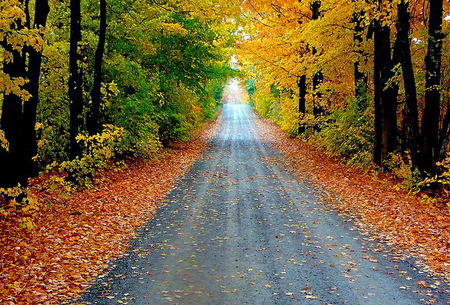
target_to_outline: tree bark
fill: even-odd
[[[100,121],[99,123],[100,115],[101,95],[102,73],[102,68],[103,58],[105,47],[106,33],[107,25],[106,4],[106,0],[100,0],[100,16],[99,39],[95,55],[94,74],[94,83],[93,88],[91,93],[92,101],[92,107],[87,119],[87,125],[89,133],[92,135],[100,132]]]
[[[71,9],[70,18],[71,22],[70,29],[70,39],[69,62],[69,87],[70,111],[70,156],[72,160],[81,154],[80,146],[76,139],[83,122],[81,115],[82,115],[83,105],[82,76],[81,69],[79,66],[79,62],[81,57],[78,51],[78,45],[81,40],[81,9],[80,0],[70,0],[70,11]]]
[[[402,0],[398,5],[398,16],[396,25],[397,33],[394,49],[394,63],[398,61],[401,65],[403,76],[403,80],[405,91],[405,100],[403,128],[404,139],[403,148],[410,150],[413,165],[417,167],[420,159],[419,155],[420,145],[419,122],[418,115],[418,107],[416,85],[412,61],[409,35],[410,27],[410,22],[409,3]]]
[[[353,15],[354,28],[354,32],[355,52],[357,53],[358,57],[354,64],[354,72],[355,92],[355,96],[357,101],[358,109],[362,114],[367,107],[367,84],[368,78],[366,73],[362,72],[360,68],[361,64],[361,59],[364,55],[364,51],[362,50],[361,45],[363,42],[363,38],[364,28],[362,24],[362,17],[365,12],[355,12]]]
[[[298,102],[299,118],[301,121],[304,117],[306,113],[306,95],[307,91],[306,82],[306,75],[301,75],[297,81],[297,83],[299,91],[299,100]],[[300,122],[299,121],[298,131],[299,135],[305,133],[306,129],[304,124]]]
[[[41,71],[42,53],[33,48],[29,48],[28,51],[29,56],[28,69],[28,82],[25,87],[32,97],[24,102],[23,113],[22,136],[23,145],[22,149],[25,155],[25,160],[27,167],[27,176],[32,176],[37,174],[37,166],[33,159],[33,157],[37,155],[37,141],[35,127],[36,123],[37,107],[39,100],[39,83]],[[36,0],[35,9],[34,28],[39,29],[45,27],[50,9],[48,4],[48,0]]]
[[[436,163],[439,158],[440,147],[439,146],[439,127],[440,113],[441,91],[441,68],[442,46],[442,41],[445,36],[442,31],[443,7],[443,0],[429,0],[429,34],[427,54],[425,58],[426,74],[425,106],[423,115],[422,128],[423,143],[422,144],[423,153],[421,165],[422,170],[431,174],[434,174],[436,170]]]
[[[23,122],[22,113],[22,106],[23,98],[13,93],[4,94],[3,100],[1,122],[0,120],[1,128],[5,133],[5,136],[9,143],[9,152],[0,148],[0,187],[15,187],[20,183],[22,187],[27,185],[27,180],[24,175],[25,167],[23,163],[23,152],[21,149],[21,127]],[[1,43],[4,50],[12,55],[12,61],[3,63],[3,71],[12,79],[26,77],[26,59],[23,53],[16,50],[10,45],[5,37]],[[12,20],[11,29],[18,31],[23,30],[25,22],[20,19]],[[19,2],[25,9],[28,4],[24,1]]]
[[[324,110],[320,102],[322,95],[321,93],[317,91],[323,82],[323,73],[321,69],[320,69],[314,73],[312,79],[313,101],[313,114],[316,119],[319,116],[324,114]],[[320,18],[320,14],[321,0],[314,0],[311,5],[312,16],[311,20],[316,20]],[[320,131],[319,124],[316,123],[314,127],[314,131]],[[317,54],[317,51],[313,46],[312,52],[313,56]]]
[[[375,108],[375,131],[374,160],[375,164],[380,165],[387,159],[390,153],[394,152],[397,148],[397,116],[396,118],[397,104],[398,86],[394,84],[387,85],[393,74],[393,62],[391,57],[390,42],[390,28],[382,23],[380,20],[376,20],[374,26],[374,62]]]

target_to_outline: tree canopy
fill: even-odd
[[[350,162],[365,167],[373,163],[386,169],[392,168],[398,161],[417,175],[441,175],[445,169],[439,166],[448,153],[450,107],[448,95],[450,63],[447,56],[449,40],[448,35],[450,22],[448,1],[376,0],[371,1],[309,0],[305,1],[263,0],[250,0],[243,3],[240,40],[237,46],[240,59],[253,75],[249,78],[255,82],[254,104],[261,114],[271,117],[292,135],[299,135],[313,140],[331,154],[348,157]]]

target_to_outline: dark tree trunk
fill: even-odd
[[[447,150],[447,146],[449,145],[450,139],[450,108],[447,108],[446,114],[445,114],[440,135],[439,145],[440,149],[439,156],[439,160],[443,160],[446,158]]]
[[[70,0],[70,6],[71,12],[70,39],[69,62],[69,88],[70,110],[70,156],[72,160],[81,154],[79,143],[78,143],[76,139],[83,121],[81,116],[82,116],[83,105],[82,78],[81,68],[79,66],[79,62],[81,59],[80,53],[78,51],[78,45],[81,40],[81,11],[80,0]]]
[[[24,175],[25,169],[23,162],[23,153],[21,149],[21,127],[23,122],[22,117],[22,106],[23,98],[12,93],[4,95],[3,100],[1,122],[1,129],[5,132],[5,136],[9,143],[9,152],[0,148],[0,187],[15,187],[20,183],[22,187],[27,185],[27,177]],[[5,37],[1,43],[4,50],[12,55],[12,61],[3,63],[3,71],[12,79],[20,77],[22,78],[26,77],[26,59],[23,53],[13,49]],[[11,28],[15,30],[20,30],[24,28],[24,21],[17,19],[11,23]],[[26,7],[27,3],[23,1],[20,3]]]
[[[22,137],[23,146],[22,149],[24,153],[27,166],[27,175],[30,176],[37,174],[37,166],[32,158],[37,155],[37,141],[35,129],[37,109],[37,106],[39,102],[39,83],[42,59],[42,53],[30,47],[28,50],[29,55],[28,70],[28,82],[25,87],[32,97],[29,100],[24,102],[23,112]],[[36,0],[35,9],[35,14],[34,27],[38,29],[46,26],[47,19],[50,9],[48,4],[48,0]]]
[[[299,118],[301,121],[304,117],[306,112],[306,95],[307,91],[306,82],[306,75],[301,75],[297,82],[298,87],[299,91],[299,102],[298,106],[299,114]],[[305,133],[306,129],[304,124],[300,122],[298,128],[298,133],[301,134]]]
[[[26,186],[27,180],[23,174],[25,169],[22,160],[21,140],[22,112],[22,98],[12,93],[4,95],[3,102],[1,124],[1,129],[5,132],[5,136],[9,143],[9,151],[2,151],[0,157],[0,164],[1,168],[0,175],[0,187],[15,187],[19,182],[22,186]],[[20,52],[13,50],[8,46],[4,49],[13,54],[13,61],[4,64],[4,72],[12,78],[19,77],[24,77],[26,72],[25,65],[25,59]]]
[[[375,129],[374,162],[378,165],[382,165],[384,161],[388,158],[389,153],[394,152],[397,148],[397,116],[396,118],[397,104],[398,86],[394,84],[386,86],[393,75],[393,61],[391,57],[390,42],[390,27],[381,24],[381,21],[376,20],[374,27],[374,74],[375,96]]]
[[[323,83],[323,75],[322,71],[318,71],[313,75],[312,84],[313,94],[314,98],[313,113],[315,117],[324,113],[324,109],[320,103],[320,99],[322,98],[322,94],[321,93],[317,91],[322,83]]]
[[[91,135],[100,132],[100,125],[99,121],[100,113],[101,95],[102,73],[102,67],[105,44],[107,23],[106,8],[106,0],[100,0],[100,18],[99,39],[97,47],[95,56],[94,75],[94,85],[91,93],[92,101],[92,107],[87,119],[87,124],[88,130]]]
[[[358,105],[358,109],[362,114],[367,107],[367,84],[368,78],[366,74],[360,70],[361,60],[364,56],[364,52],[361,47],[363,40],[364,28],[362,24],[362,17],[364,12],[353,13],[354,33],[355,51],[358,55],[358,59],[354,62],[355,95]]]
[[[425,58],[426,72],[425,106],[423,115],[422,130],[423,141],[422,145],[423,153],[421,165],[421,169],[429,173],[434,174],[436,167],[435,163],[438,161],[440,152],[439,142],[439,129],[441,90],[441,70],[442,42],[444,35],[442,31],[443,5],[443,0],[429,0],[429,34],[427,54]]]
[[[324,114],[324,110],[321,104],[320,105],[320,100],[322,96],[318,90],[320,86],[323,82],[323,74],[321,69],[314,73],[312,79],[313,101],[313,114],[316,119],[319,116]],[[316,20],[320,18],[320,14],[321,0],[314,0],[311,5],[312,16],[312,20]],[[320,131],[320,128],[318,124],[315,124],[314,129],[316,131]],[[317,54],[317,50],[313,48],[312,52],[313,56]]]
[[[403,128],[404,139],[403,148],[410,149],[413,165],[417,167],[419,160],[420,139],[418,117],[418,107],[416,85],[411,55],[409,35],[410,27],[410,15],[408,5],[409,3],[402,0],[398,5],[398,16],[396,25],[397,33],[394,49],[394,64],[399,62],[401,65],[405,90],[405,100]]]

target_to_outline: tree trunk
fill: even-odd
[[[394,84],[386,86],[393,75],[393,62],[391,57],[390,42],[390,28],[382,24],[380,20],[376,20],[374,27],[374,74],[375,96],[375,129],[374,162],[378,165],[382,165],[389,155],[397,149],[397,116],[396,118],[397,104],[398,86]]]
[[[35,127],[36,123],[37,107],[39,100],[39,84],[42,59],[42,53],[30,47],[28,50],[29,55],[28,70],[28,82],[25,87],[32,97],[24,102],[23,113],[22,136],[23,147],[22,147],[25,157],[24,161],[27,165],[27,176],[32,176],[37,174],[37,166],[32,158],[37,155],[37,141]],[[50,9],[48,4],[48,0],[36,0],[35,9],[34,28],[39,29],[46,26],[47,19]]]
[[[304,118],[306,111],[306,95],[307,91],[306,82],[306,75],[301,75],[297,82],[298,87],[299,91],[299,102],[298,106],[299,114],[299,118],[300,120],[304,119]],[[304,124],[300,122],[299,121],[298,131],[299,135],[305,133],[306,129]]]
[[[106,0],[100,0],[100,16],[99,39],[95,55],[94,76],[94,83],[93,88],[91,93],[92,101],[92,107],[87,119],[87,125],[89,133],[92,135],[100,132],[100,125],[99,121],[100,115],[101,93],[102,75],[102,67],[106,36],[107,21],[106,10]]]
[[[447,108],[446,114],[445,114],[440,135],[439,145],[440,149],[439,156],[439,161],[443,160],[446,158],[447,154],[447,146],[449,145],[450,139],[450,108]]]
[[[353,14],[354,29],[354,33],[355,51],[358,55],[358,59],[354,62],[354,70],[355,92],[355,96],[357,101],[358,109],[362,114],[367,107],[367,83],[368,79],[367,75],[360,70],[361,60],[364,56],[364,52],[361,47],[361,45],[363,42],[363,38],[364,28],[362,24],[362,17],[365,12],[358,12]]]
[[[316,119],[319,116],[324,114],[324,110],[320,102],[321,97],[322,97],[321,93],[317,91],[323,82],[323,74],[321,69],[314,73],[312,79],[313,101],[313,114]],[[312,16],[311,20],[316,20],[320,18],[320,14],[321,0],[314,0],[311,5]],[[320,131],[320,126],[316,123],[314,127],[314,131]],[[312,54],[315,55],[317,54],[317,50],[313,46]]]
[[[9,143],[9,152],[0,148],[0,187],[16,187],[20,182],[21,186],[27,186],[27,179],[24,175],[25,170],[25,166],[23,162],[23,155],[20,142],[22,138],[21,132],[22,120],[22,107],[23,97],[10,93],[4,95],[3,100],[1,122],[1,129],[5,132],[5,136]],[[26,78],[26,59],[23,53],[16,50],[10,45],[5,37],[1,43],[4,50],[12,55],[12,61],[3,63],[3,70],[11,79],[18,78]],[[11,29],[19,31],[24,28],[24,22],[20,19],[15,19],[11,25]],[[21,5],[26,8],[26,2],[21,1]]]
[[[423,141],[422,146],[423,153],[421,165],[421,169],[429,173],[434,174],[436,170],[436,163],[439,158],[439,122],[440,116],[441,86],[441,70],[442,42],[444,35],[442,31],[443,5],[443,0],[429,0],[429,34],[427,54],[425,58],[426,72],[425,106],[423,115],[422,130]]]
[[[397,33],[394,49],[394,62],[395,64],[397,59],[401,66],[403,74],[403,79],[405,91],[405,112],[403,124],[404,143],[403,147],[410,150],[413,165],[417,167],[419,162],[420,139],[418,117],[418,107],[416,85],[411,55],[409,35],[410,27],[410,15],[408,7],[409,3],[402,0],[398,5],[398,17],[396,25]]]
[[[80,0],[70,0],[70,6],[71,12],[70,17],[71,21],[70,30],[69,70],[69,88],[70,110],[70,156],[72,160],[81,154],[80,146],[76,139],[83,121],[81,116],[82,114],[83,107],[82,76],[81,69],[79,66],[78,61],[82,59],[78,51],[78,45],[81,40],[81,9]]]

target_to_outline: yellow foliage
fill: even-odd
[[[188,34],[188,30],[185,29],[182,24],[178,23],[170,23],[162,22],[161,24],[162,30],[163,28],[164,33],[167,33],[171,35],[178,34],[184,36]]]
[[[4,131],[0,129],[0,147],[7,151],[9,151],[9,144],[5,136],[5,135]]]
[[[59,170],[68,173],[71,180],[81,186],[87,186],[91,185],[93,177],[96,171],[105,167],[107,161],[113,158],[118,153],[120,153],[120,144],[125,135],[125,129],[109,124],[105,124],[102,132],[94,135],[88,136],[81,134],[76,137],[76,139],[81,145],[83,151],[82,156],[70,161],[64,161],[59,166]]]

